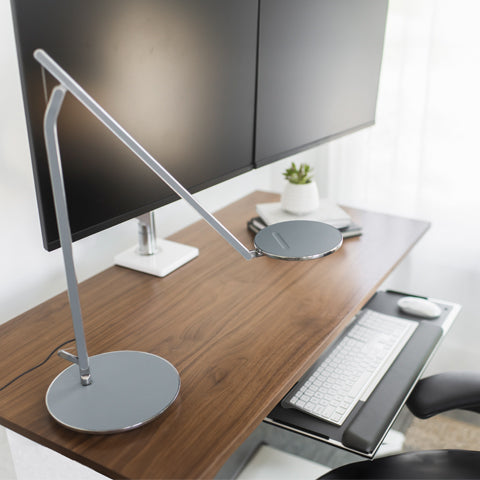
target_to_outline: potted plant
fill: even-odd
[[[281,205],[283,210],[296,215],[303,215],[311,212],[315,210],[319,207],[319,196],[316,182],[313,179],[313,169],[307,164],[303,163],[297,166],[293,161],[291,165],[283,174],[287,181],[282,197]]]

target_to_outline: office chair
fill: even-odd
[[[322,476],[322,480],[333,479],[480,479],[480,452],[465,450],[435,450],[408,452],[372,460],[361,461],[339,467]],[[480,372],[448,372],[431,376],[419,381],[409,398],[406,405],[414,415],[422,419],[453,409],[461,409],[480,413]]]

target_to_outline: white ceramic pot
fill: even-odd
[[[313,182],[306,184],[293,184],[287,181],[282,197],[281,205],[283,210],[296,215],[303,215],[311,212],[319,208],[319,197],[317,183]]]

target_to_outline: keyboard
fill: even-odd
[[[287,395],[282,402],[283,407],[297,409],[327,422],[341,426],[358,402],[366,400],[388,370],[417,327],[419,322],[380,313],[369,309],[364,309],[347,328],[325,356],[320,358]]]

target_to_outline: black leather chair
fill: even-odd
[[[377,459],[357,462],[334,469],[320,478],[325,479],[457,479],[480,479],[480,452],[465,450],[435,450],[431,451],[419,451],[403,453]],[[419,418],[425,419],[440,413],[454,409],[462,409],[480,413],[480,372],[449,372],[436,375],[420,380],[410,396],[407,405],[412,413]]]

